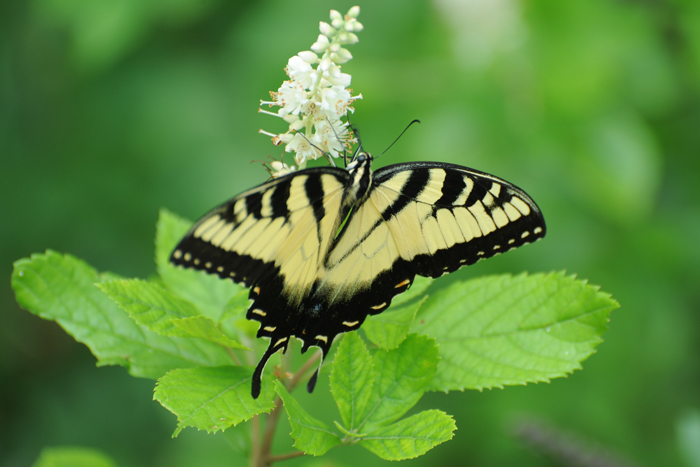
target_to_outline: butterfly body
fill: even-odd
[[[211,211],[196,223],[176,248],[171,257],[173,264],[207,271],[250,287],[251,304],[246,318],[261,322],[257,336],[270,338],[270,343],[253,376],[253,396],[258,397],[264,365],[273,353],[287,348],[291,335],[303,341],[302,353],[312,346],[320,347],[325,357],[338,334],[359,328],[367,316],[380,313],[388,308],[394,296],[408,290],[416,275],[436,277],[543,237],[546,229],[543,217],[535,202],[522,190],[497,177],[456,165],[430,162],[402,163],[372,171],[372,155],[359,152],[345,169],[330,167],[305,169],[276,179],[241,194]],[[314,388],[317,372],[309,383],[309,390]]]

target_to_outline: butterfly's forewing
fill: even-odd
[[[372,192],[371,199],[382,213],[382,217],[388,224],[401,258],[408,263],[407,267],[419,275],[437,277],[478,261],[540,239],[547,233],[544,219],[538,206],[524,191],[504,180],[482,172],[450,164],[422,162],[399,164],[379,169],[375,175],[376,189]]]

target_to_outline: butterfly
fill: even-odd
[[[170,260],[175,265],[202,270],[250,287],[251,304],[246,317],[261,323],[256,337],[269,338],[269,345],[253,373],[252,396],[256,399],[260,394],[262,373],[269,358],[280,349],[286,351],[292,335],[303,342],[302,354],[313,346],[320,348],[325,359],[337,334],[358,329],[369,315],[379,314],[389,307],[393,297],[409,289],[416,275],[438,277],[479,261],[543,238],[546,232],[545,220],[536,203],[523,190],[500,178],[462,166],[437,162],[406,162],[372,170],[373,156],[358,149],[346,167],[319,167],[296,171],[253,188],[216,207],[197,221],[173,251]],[[313,391],[321,366],[306,385],[309,392]]]

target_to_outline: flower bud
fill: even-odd
[[[311,46],[311,50],[319,54],[320,54],[324,53],[327,49],[330,43],[327,37],[323,35],[319,35],[317,41]]]
[[[319,24],[319,29],[321,33],[322,34],[327,37],[331,37],[332,36],[336,33],[336,30],[329,24],[325,22],[321,21]]]
[[[298,56],[302,58],[306,63],[310,64],[314,64],[318,62],[318,57],[314,52],[310,51],[303,51],[298,53]]]
[[[318,69],[324,72],[328,71],[332,65],[332,61],[331,61],[330,57],[326,57],[321,60],[319,64]]]
[[[359,32],[363,30],[363,26],[360,22],[353,19],[351,19],[351,20],[345,23],[345,30],[351,32]]]
[[[352,59],[352,54],[346,49],[341,47],[338,50],[334,55],[334,62],[340,64],[346,63],[348,61]]]
[[[339,11],[335,10],[330,10],[330,19],[333,21],[338,19],[342,20],[343,18],[342,14]]]

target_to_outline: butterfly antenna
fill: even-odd
[[[417,119],[412,120],[407,126],[393,142],[378,156],[377,157],[381,156],[389,150],[403,135],[413,124],[418,123],[422,123]]]

